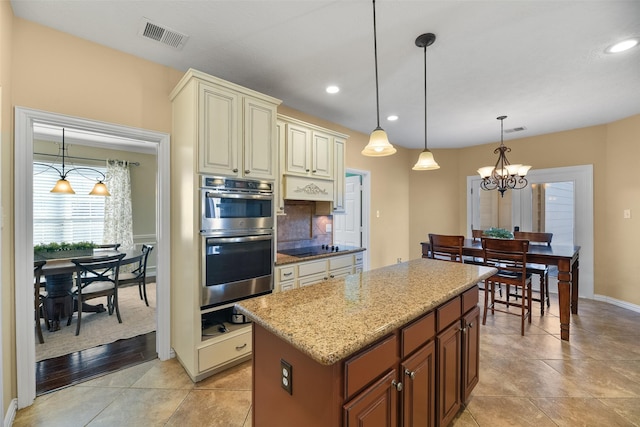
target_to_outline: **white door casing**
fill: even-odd
[[[363,271],[368,271],[370,260],[369,252],[370,220],[371,176],[369,171],[353,169],[346,169],[347,175],[359,175],[359,177],[346,177],[347,187],[347,193],[350,193],[348,181],[351,179],[354,183],[358,178],[359,188],[353,186],[353,197],[360,199],[360,242],[352,245],[366,248],[367,250],[363,252]],[[347,221],[351,221],[351,219],[346,219],[350,214],[351,209],[350,204],[347,200],[349,196],[345,195],[345,214],[333,215],[334,221],[334,242],[337,238],[339,243],[351,245],[351,243],[346,243],[347,240],[358,241],[353,237],[345,237],[343,231],[338,231],[338,227],[344,229]],[[345,221],[341,224],[335,225],[336,221]],[[353,214],[353,220],[356,224],[355,214]]]
[[[170,291],[169,286],[170,270],[170,184],[169,180],[170,164],[170,139],[169,134],[19,107],[15,107],[15,183],[14,187],[15,239],[15,301],[16,323],[16,347],[18,398],[18,409],[33,404],[36,393],[35,366],[35,342],[33,308],[33,289],[23,285],[33,280],[33,201],[33,123],[44,123],[115,136],[148,144],[157,154],[156,223],[157,247],[157,269],[156,273],[157,293],[156,318],[157,322],[156,343],[156,350],[161,360],[169,359],[172,355],[170,344]]]

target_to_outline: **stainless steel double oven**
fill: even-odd
[[[274,245],[273,236],[273,183],[269,182],[202,176],[200,189],[201,209],[200,231],[202,243],[202,276],[201,307],[204,309],[271,292],[273,288]]]

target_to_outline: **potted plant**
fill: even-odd
[[[487,237],[506,239],[512,239],[514,238],[513,233],[505,229],[501,228],[496,228],[492,227],[484,231],[483,235]]]
[[[93,255],[93,249],[97,247],[98,245],[92,242],[80,242],[74,243],[60,242],[62,243],[53,242],[51,243],[34,245],[34,257],[36,260],[57,259],[63,258],[68,259],[83,256]]]

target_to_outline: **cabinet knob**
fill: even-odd
[[[250,174],[250,170],[245,170],[244,173],[246,174]]]
[[[328,280],[328,276],[327,278],[326,276],[322,279],[327,280]]]
[[[468,326],[468,328],[472,328],[473,327],[473,323],[469,323]]]
[[[306,172],[309,172],[311,170],[307,169],[306,168]]]
[[[237,167],[236,169],[235,167],[233,170],[234,173],[237,173],[238,171]]]
[[[408,376],[413,380],[415,379],[415,371],[410,371],[407,369],[405,369],[404,373]]]
[[[392,381],[391,385],[399,392],[401,392],[403,388],[403,384],[400,382],[395,381],[397,380],[392,380]]]
[[[330,275],[330,278],[335,278],[335,275],[331,274],[333,275]]]
[[[283,273],[284,276],[290,276],[294,273],[290,272],[288,273]]]
[[[244,343],[244,344],[240,346],[236,346],[235,348],[238,352],[239,351],[243,349],[247,346],[247,343]]]
[[[312,173],[316,173],[318,171],[316,170],[312,170]]]

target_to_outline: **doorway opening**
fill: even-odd
[[[169,165],[170,151],[168,134],[58,114],[16,107],[15,112],[15,166],[16,176],[14,192],[15,196],[15,235],[22,238],[15,239],[16,351],[18,387],[18,409],[32,404],[36,394],[35,355],[35,341],[33,307],[33,289],[23,285],[33,281],[33,182],[34,126],[37,122],[53,126],[68,127],[91,134],[98,134],[110,137],[109,141],[91,141],[91,146],[111,148],[116,147],[122,148],[139,144],[157,153],[156,159],[155,188],[149,190],[156,193],[156,218],[157,265],[156,274],[157,293],[156,340],[155,349],[161,361],[171,357],[169,333],[170,329],[169,308],[169,209]]]
[[[369,223],[370,201],[370,172],[353,169],[347,169],[345,175],[346,188],[345,195],[345,214],[336,214],[333,216],[334,230],[334,242],[339,245],[355,246],[369,248]],[[363,271],[369,270],[369,252],[367,249],[363,256]]]

